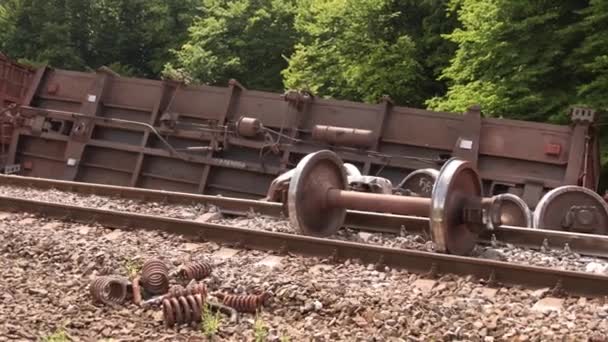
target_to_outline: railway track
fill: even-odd
[[[70,220],[87,224],[94,223],[122,229],[132,229],[136,228],[158,230],[198,237],[204,240],[244,248],[327,258],[337,261],[348,259],[358,259],[365,263],[406,269],[411,272],[431,275],[450,274],[462,276],[471,276],[491,284],[500,284],[504,286],[521,285],[532,288],[553,288],[573,295],[594,296],[608,296],[608,276],[588,273],[516,264],[498,261],[404,249],[391,248],[360,243],[342,241],[298,235],[255,230],[216,224],[112,210],[99,209],[5,196],[0,196],[0,210],[24,212],[65,220]],[[108,191],[119,188],[20,178],[10,176],[1,179],[19,182],[42,185],[61,184],[66,187],[72,186],[71,190],[90,191]],[[130,189],[124,189],[123,196],[128,193],[140,195],[146,193],[150,196],[161,196],[164,192]],[[243,201],[223,198],[216,199],[232,205],[245,205]],[[200,199],[202,196],[180,195],[182,199]],[[247,205],[252,206],[257,201],[249,201]],[[178,194],[164,193],[168,197]],[[272,203],[269,207],[279,208]]]
[[[287,209],[281,203],[232,198],[164,191],[86,183],[7,175],[0,175],[0,184],[41,189],[55,189],[63,191],[112,197],[186,205],[204,203],[218,207],[223,214],[242,216],[252,211],[259,214],[276,217],[287,216]],[[486,232],[479,237],[478,243],[485,245],[491,244],[493,238],[501,242],[527,248],[538,250],[543,246],[558,249],[562,249],[567,245],[570,250],[578,254],[597,257],[608,258],[608,236],[589,234],[580,234],[561,231],[534,229],[509,226],[500,226],[490,233]],[[346,227],[379,233],[400,234],[403,226],[409,232],[429,232],[429,218],[348,210],[345,223]]]

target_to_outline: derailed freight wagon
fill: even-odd
[[[121,77],[107,68],[101,68],[95,73],[78,72],[44,67],[34,70],[0,58],[0,102],[3,106],[3,147],[5,170],[28,176],[186,192],[250,198],[264,198],[273,179],[293,167],[306,154],[323,149],[333,149],[345,161],[356,166],[362,174],[384,177],[394,184],[419,194],[428,193],[428,181],[447,159],[454,156],[469,160],[478,170],[483,180],[484,192],[488,196],[504,193],[517,194],[533,210],[547,191],[566,185],[578,185],[597,192],[600,168],[598,136],[594,125],[595,113],[587,109],[573,109],[571,125],[565,126],[481,117],[479,109],[474,107],[464,114],[435,112],[392,105],[390,98],[382,98],[377,105],[324,99],[304,92],[291,91],[281,94],[247,90],[235,80],[227,87],[189,86],[176,82]],[[580,190],[564,195],[575,206],[581,195]],[[605,214],[599,214],[599,222],[605,223]],[[9,109],[9,102],[18,105]]]

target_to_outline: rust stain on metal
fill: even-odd
[[[177,297],[190,295],[199,294],[206,298],[207,294],[207,288],[205,283],[195,283],[189,285],[185,288],[179,285],[172,286],[169,290],[167,296]]]
[[[362,147],[370,147],[373,143],[373,132],[370,130],[357,129],[344,127],[340,127],[321,125],[315,125],[312,131],[312,136],[314,140],[322,141],[334,145],[338,145]]]
[[[123,304],[127,298],[129,281],[125,278],[114,276],[103,276],[94,279],[90,284],[90,293],[94,300],[95,301],[108,305]]]
[[[205,303],[205,298],[200,294],[175,297],[167,298],[163,300],[162,305],[164,321],[166,327],[171,327],[177,324],[186,324],[196,322],[200,322],[202,318],[203,307]]]
[[[218,293],[214,295],[223,302],[222,304],[233,308],[239,312],[245,312],[254,313],[263,306],[268,298],[270,298],[270,292],[263,292],[259,294],[238,295],[234,294],[230,294]]]
[[[167,292],[169,288],[169,270],[167,266],[163,261],[156,259],[148,259],[144,264],[141,271],[141,282],[145,290],[153,294],[163,294]]]
[[[142,301],[142,296],[140,282],[141,278],[140,276],[136,276],[132,281],[133,301],[136,305],[140,305]]]
[[[200,280],[209,276],[212,272],[212,267],[209,263],[199,261],[195,262],[189,263],[180,268],[177,272],[177,276],[183,279],[188,280]]]
[[[395,106],[386,99],[380,105],[322,99],[309,93],[293,90],[278,94],[248,90],[233,79],[228,87],[195,87],[172,82],[118,77],[107,68],[88,73],[45,68],[34,70],[20,65],[2,56],[0,62],[0,102],[0,107],[18,104],[10,113],[11,126],[5,126],[3,163],[7,165],[30,164],[31,168],[21,167],[20,175],[135,187],[256,199],[264,197],[272,180],[295,165],[304,155],[332,146],[345,161],[361,166],[363,176],[380,176],[397,185],[412,171],[426,168],[439,169],[448,156],[458,156],[471,162],[479,171],[487,195],[523,191],[522,197],[533,210],[544,193],[559,186],[579,184],[595,191],[598,187],[600,158],[597,131],[591,125],[597,118],[595,111],[585,108],[576,108],[571,112],[572,126],[565,126],[480,117],[483,108],[474,107],[466,113],[445,113]]]

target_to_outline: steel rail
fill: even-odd
[[[608,296],[608,276],[596,274],[509,263],[505,262],[412,250],[391,248],[387,247],[291,234],[272,232],[178,219],[118,211],[84,207],[17,198],[4,196],[0,196],[0,210],[7,211],[27,212],[44,216],[89,224],[93,222],[106,226],[124,229],[136,229],[161,230],[195,237],[203,240],[226,244],[234,244],[239,248],[245,248],[328,258],[335,261],[350,259],[358,259],[363,262],[403,269],[416,273],[437,275],[444,274],[452,274],[460,276],[471,276],[476,279],[486,279],[491,283],[506,286],[519,285],[534,289],[548,287],[562,290],[571,295],[590,296]]]
[[[0,175],[0,184],[47,189],[53,189],[86,194],[179,204],[190,205],[204,203],[217,206],[223,213],[238,215],[243,215],[251,211],[265,215],[277,217],[287,217],[286,208],[281,203],[244,199],[137,188],[78,182],[9,175]],[[478,243],[487,244],[491,243],[493,233],[498,242],[534,249],[540,249],[543,245],[558,249],[564,249],[567,244],[571,251],[583,255],[608,258],[608,236],[603,235],[583,234],[552,230],[535,229],[509,226],[502,226],[484,233],[480,237]],[[429,218],[348,210],[345,223],[346,227],[375,232],[395,234],[400,234],[402,227],[409,232],[428,233],[429,227]]]

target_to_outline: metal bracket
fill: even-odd
[[[534,209],[534,208],[542,196],[544,187],[541,183],[530,182],[526,182],[524,186],[523,195],[521,196],[524,201],[529,207],[530,209]]]
[[[32,119],[32,120],[30,125],[32,134],[34,136],[39,136],[41,135],[45,125],[46,118],[43,116],[37,116]]]
[[[180,116],[176,113],[174,113],[164,112],[160,118],[160,124],[161,130],[168,130],[170,131],[175,130],[177,124],[178,116]]]
[[[88,137],[90,128],[91,129],[92,125],[92,121],[87,119],[81,119],[74,122],[74,126],[72,127],[71,136],[74,140],[81,141],[86,141]]]
[[[21,171],[21,165],[19,164],[14,164],[10,165],[6,165],[4,168],[3,173],[6,174],[13,174],[18,172]]]
[[[572,122],[577,123],[587,123],[591,124],[595,122],[597,117],[596,112],[596,111],[590,108],[582,107],[573,107],[571,110],[571,118]]]

